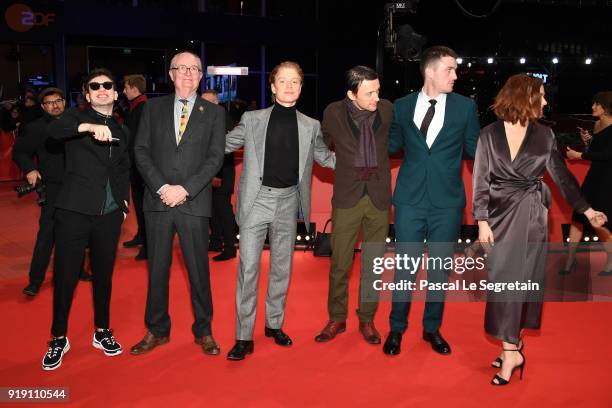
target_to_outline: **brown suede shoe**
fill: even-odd
[[[204,353],[208,355],[218,355],[220,352],[220,348],[211,334],[207,336],[199,337],[195,337],[195,343],[201,346]]]
[[[152,350],[157,346],[165,344],[169,342],[169,336],[161,337],[157,337],[148,331],[144,338],[138,343],[131,348],[130,354],[135,355],[140,355],[148,352]]]
[[[360,322],[359,326],[359,330],[366,342],[370,344],[381,344],[381,339],[380,335],[375,327],[373,322]]]
[[[326,342],[331,340],[335,338],[337,334],[343,333],[346,329],[346,322],[336,322],[330,320],[321,332],[315,338],[315,342]]]

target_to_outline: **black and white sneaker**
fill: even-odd
[[[60,338],[54,337],[48,344],[48,349],[42,361],[42,366],[43,370],[54,370],[60,367],[62,360],[63,356],[70,350],[70,345],[69,341],[67,337]]]
[[[122,348],[120,344],[116,341],[113,335],[112,329],[104,329],[100,331],[95,330],[93,338],[93,346],[98,349],[103,350],[106,356],[113,356],[118,355],[122,353]]]

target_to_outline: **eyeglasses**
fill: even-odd
[[[106,81],[102,83],[94,82],[90,82],[88,85],[91,90],[95,91],[99,90],[101,86],[106,90],[110,90],[114,88],[114,83],[111,81]]]
[[[42,103],[42,104],[46,106],[59,105],[63,104],[65,101],[66,100],[59,98],[61,99],[58,99],[50,101],[46,101]]]
[[[202,71],[200,67],[193,65],[195,66],[178,65],[180,66],[172,67],[169,69],[176,70],[182,74],[186,74],[188,70],[191,73],[198,73]]]

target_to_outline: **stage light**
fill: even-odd
[[[472,65],[472,63],[470,62],[468,62],[468,67],[469,69]]]
[[[594,236],[593,239],[593,241],[597,242],[598,240],[599,242],[599,237],[598,236]]]
[[[457,63],[458,65],[459,63],[459,65],[463,63],[463,58],[460,58],[460,57],[456,59]]]
[[[469,243],[470,245],[471,241],[470,239],[466,239],[465,241],[468,245]]]
[[[554,64],[558,64],[559,63],[559,59],[556,57],[555,56],[552,60],[553,65]]]
[[[526,59],[523,57],[521,57],[519,61],[521,63],[519,64],[524,64],[526,63]]]
[[[570,242],[570,238],[568,238],[570,237],[566,238],[566,242],[570,243],[568,242]]]
[[[305,240],[308,241],[310,241],[310,236],[306,235],[308,236],[305,236]]]
[[[396,85],[399,84],[399,80],[396,80],[395,83]]]
[[[386,243],[390,243],[391,241],[391,240],[388,236],[386,239]]]
[[[237,238],[239,241],[240,237],[240,234],[237,234],[236,236],[236,240]]]
[[[592,63],[592,59],[590,58],[586,58],[585,60],[585,64],[588,65],[590,65]]]
[[[460,239],[462,238],[458,239],[458,243],[462,244],[460,243],[462,243],[462,239]]]
[[[493,64],[494,60],[494,59],[490,57],[487,59],[487,63],[489,64]]]
[[[589,242],[590,241],[590,237],[589,236],[585,236],[584,239],[585,242]]]
[[[298,241],[301,241],[302,238],[301,235],[297,235],[296,238]]]

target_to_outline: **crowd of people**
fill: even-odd
[[[229,120],[214,91],[197,92],[203,73],[200,57],[190,52],[180,52],[172,58],[169,74],[176,92],[148,100],[143,75],[125,76],[123,92],[130,102],[124,122],[112,114],[120,89],[107,69],[94,69],[83,84],[87,108],[65,110],[61,90],[45,90],[40,96],[44,117],[24,127],[42,143],[16,160],[32,185],[41,179],[54,185],[53,210],[41,211],[41,234],[55,244],[52,336],[41,365],[46,371],[58,368],[70,347],[67,332],[69,311],[87,247],[90,253],[94,293],[94,346],[110,357],[123,352],[111,329],[109,308],[114,264],[121,225],[129,210],[130,189],[139,231],[125,246],[142,246],[137,258],[148,260],[148,281],[144,338],[129,349],[132,355],[142,355],[169,341],[171,328],[168,285],[174,235],[178,235],[190,284],[194,341],[206,355],[219,355],[221,348],[212,334],[213,315],[208,250],[218,250],[217,261],[238,256],[236,303],[236,340],[226,358],[239,361],[252,354],[260,263],[267,234],[271,248],[264,334],[280,346],[289,347],[294,342],[283,330],[287,292],[290,283],[297,219],[309,226],[312,169],[314,164],[333,169],[332,232],[327,323],[313,340],[327,343],[345,331],[348,314],[348,279],[358,234],[369,249],[362,255],[358,311],[359,331],[369,345],[383,343],[374,321],[380,295],[373,288],[372,259],[384,255],[392,205],[398,255],[421,256],[426,240],[430,257],[452,257],[466,202],[460,167],[463,153],[474,158],[472,211],[479,228],[479,242],[489,254],[489,282],[543,281],[550,193],[541,175],[547,170],[569,204],[575,209],[573,238],[586,222],[595,228],[610,253],[610,189],[600,190],[600,183],[612,181],[611,91],[595,95],[592,113],[599,119],[593,133],[581,131],[588,148],[583,154],[568,148],[567,157],[593,161],[582,190],[566,167],[552,130],[539,122],[547,101],[542,80],[523,74],[511,76],[497,94],[492,109],[499,120],[481,129],[477,107],[471,99],[452,92],[457,76],[457,55],[451,48],[438,46],[423,51],[420,60],[423,88],[392,103],[379,97],[379,75],[367,66],[356,66],[346,71],[346,95],[326,108],[322,123],[296,110],[305,77],[298,63],[287,61],[274,66],[268,78],[274,103],[269,108],[243,112],[237,124]],[[509,298],[489,292],[485,315],[485,332],[501,341],[501,353],[491,365],[500,369],[490,383],[507,385],[514,371],[525,367],[523,328],[539,328],[543,301],[520,292]],[[428,290],[423,318],[423,338],[438,354],[449,355],[452,348],[441,332],[445,300],[444,290]],[[399,355],[411,305],[410,292],[394,292],[388,333],[381,350],[389,356]],[[237,188],[236,217],[241,238],[237,255],[233,239],[235,228],[231,198],[235,178],[232,152],[243,148],[243,169]],[[389,155],[401,149],[405,152],[393,195]],[[448,282],[450,269],[440,266],[427,269],[428,280],[434,284]],[[42,265],[29,278],[37,294],[47,264]],[[416,272],[397,269],[394,282],[415,281]],[[51,160],[64,161],[61,173],[44,168]],[[575,250],[570,246],[567,271],[575,264]],[[609,259],[601,276],[612,276]],[[39,167],[24,157],[39,155]],[[44,257],[48,265],[51,248],[47,244]]]

